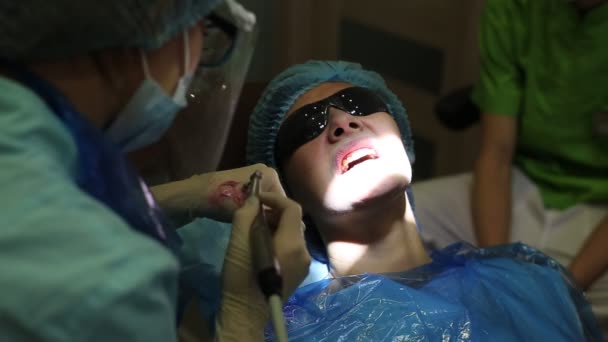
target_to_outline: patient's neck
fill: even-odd
[[[366,273],[375,273],[398,272],[410,269],[429,262],[429,258],[425,251],[417,230],[416,222],[407,197],[402,192],[401,196],[390,199],[389,203],[383,202],[377,207],[367,208],[356,213],[343,216],[334,222],[330,230],[322,229],[326,232],[330,231],[336,234],[324,234],[332,273],[335,277]]]

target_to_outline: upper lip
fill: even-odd
[[[366,148],[373,150],[376,158],[379,156],[377,148],[375,147],[372,139],[366,138],[354,140],[345,144],[338,149],[335,154],[335,168],[338,174],[343,174],[345,171],[342,166],[343,160],[351,154],[356,151],[361,149]]]

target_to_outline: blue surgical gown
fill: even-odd
[[[464,243],[458,243],[433,253],[431,262],[420,267],[402,272],[381,275],[369,274],[322,280],[297,289],[283,308],[290,341],[538,341],[604,341],[587,300],[558,263],[531,247],[518,243],[483,249],[477,249]],[[274,341],[273,331],[269,327],[266,332],[266,341]]]
[[[326,265],[313,260],[308,276],[287,302],[284,309],[290,340],[295,341],[548,341],[602,341],[602,336],[589,304],[584,296],[557,262],[531,247],[521,244],[510,244],[481,250],[460,242],[435,252],[430,263],[408,271],[382,275],[370,274],[331,279]],[[185,248],[190,256],[185,264],[189,283],[196,287],[204,316],[210,320],[219,306],[219,276],[230,234],[230,225],[203,219],[195,221],[181,230]],[[270,325],[266,332],[268,341],[275,340]]]
[[[74,180],[76,164],[77,148],[69,132],[35,93],[12,81],[0,76],[0,341],[175,341],[177,337],[175,325],[175,306],[177,287],[178,261],[165,247],[129,227],[119,216],[79,189]]]

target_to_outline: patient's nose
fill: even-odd
[[[329,140],[333,143],[341,140],[342,138],[350,136],[351,134],[359,132],[362,128],[362,126],[359,117],[351,115],[341,110],[333,107],[328,110],[330,110],[328,122],[329,136]]]

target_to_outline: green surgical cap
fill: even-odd
[[[86,53],[97,50],[115,47],[131,47],[147,49],[154,49],[160,47],[171,38],[196,23],[211,12],[223,0],[4,0],[0,0],[0,38],[0,58],[22,62],[58,58]]]
[[[414,163],[414,150],[410,126],[406,112],[401,102],[394,93],[389,90],[384,80],[379,74],[364,69],[358,64],[341,61],[310,61],[303,64],[293,66],[287,69],[272,80],[266,89],[251,115],[248,134],[247,159],[249,163],[263,163],[277,169],[274,153],[274,147],[278,131],[286,113],[300,96],[320,84],[327,82],[343,82],[370,89],[374,91],[383,99],[400,130],[402,139],[411,162]]]

